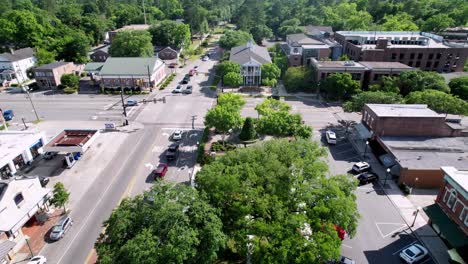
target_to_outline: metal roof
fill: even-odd
[[[104,76],[135,75],[141,75],[148,76],[148,65],[151,73],[156,67],[159,67],[163,66],[163,62],[159,59],[154,57],[149,58],[141,57],[109,57],[104,64],[102,68],[99,73],[100,76]]]
[[[260,64],[264,64],[271,63],[271,59],[269,54],[267,48],[259,46],[250,42],[244,45],[235,47],[231,49],[230,56],[230,61],[232,61],[242,65],[249,62],[254,61]]]
[[[22,49],[14,50],[13,53],[8,53],[8,52],[0,54],[0,57],[2,57],[11,62],[22,60],[28,58],[33,57],[35,52],[34,51],[32,48],[24,48]]]
[[[0,259],[3,259],[8,253],[16,244],[15,242],[8,240],[2,240],[4,241],[0,241]]]

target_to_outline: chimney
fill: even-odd
[[[376,49],[386,49],[388,45],[388,39],[379,39],[377,40]]]

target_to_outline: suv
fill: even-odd
[[[357,180],[358,179],[360,184],[362,185],[370,183],[375,181],[379,179],[378,178],[377,174],[376,174],[372,172],[363,172],[357,176]]]
[[[172,136],[172,139],[175,141],[181,140],[183,135],[183,134],[182,130],[178,130],[174,131],[174,132]]]
[[[336,136],[335,132],[331,131],[332,130],[327,130],[326,133],[326,139],[328,144],[335,144],[337,143]]]
[[[9,121],[13,119],[14,115],[14,114],[13,110],[9,110],[11,109],[3,111],[3,116],[5,120],[5,121]]]
[[[169,147],[166,152],[166,159],[169,161],[177,159],[179,152],[179,146],[178,144],[174,144],[170,146]]]
[[[56,241],[62,238],[65,234],[68,229],[72,226],[73,222],[69,216],[64,216],[52,229],[51,233],[50,234],[50,239]]]
[[[183,84],[188,84],[190,80],[190,76],[188,75],[187,75],[183,78],[182,83]]]
[[[187,86],[183,92],[185,94],[191,94],[192,92],[192,85],[187,85]]]
[[[363,171],[368,171],[370,169],[370,165],[366,162],[359,162],[353,165],[355,166],[352,167],[352,171],[358,173],[365,172]]]

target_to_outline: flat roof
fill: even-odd
[[[450,47],[443,42],[443,37],[435,34],[425,32],[409,31],[337,31],[336,33],[345,37],[351,40],[357,40],[357,38],[361,40],[368,40],[389,39],[388,48],[448,48]],[[364,49],[375,49],[376,44],[366,44],[362,42],[356,45],[360,46]],[[398,43],[396,42],[392,44],[389,40],[397,41],[422,41],[426,44],[408,43]]]
[[[91,137],[97,133],[97,130],[64,130],[46,145],[48,146],[59,147],[78,146],[82,146],[91,139]]]
[[[360,65],[361,64],[371,69],[413,69],[413,68],[405,64],[398,62],[384,62],[364,61],[360,61]]]
[[[440,168],[445,172],[446,176],[450,177],[460,188],[462,188],[465,193],[468,192],[468,170],[459,170],[454,167],[444,166]]]
[[[316,59],[312,59],[312,63],[321,69],[332,68],[347,68],[360,69],[364,70],[367,68],[359,62],[349,61],[317,61]]]
[[[19,155],[25,150],[31,147],[45,135],[44,133],[31,132],[17,131],[2,131],[0,134],[0,167],[2,167],[10,161]]]
[[[441,117],[445,116],[437,113],[429,108],[424,104],[366,104],[377,116],[382,117]]]
[[[384,136],[379,138],[381,141],[393,155],[402,167],[412,169],[439,169],[443,166],[450,166],[465,170],[468,170],[468,137],[391,137]]]

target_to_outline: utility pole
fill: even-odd
[[[123,125],[126,126],[129,124],[128,121],[127,116],[126,107],[123,96],[124,90],[122,83],[121,77],[119,76],[121,92],[120,91],[122,105],[123,109],[124,118],[125,118]]]
[[[146,15],[145,6],[145,0],[142,1],[143,5],[144,19],[145,26],[147,23]]]
[[[40,119],[38,115],[34,105],[31,97],[29,91],[28,87],[26,87],[23,85],[21,85],[22,90],[26,92],[31,104],[36,117],[36,121],[40,121]],[[24,81],[25,79],[22,72],[19,68],[19,73],[20,73]]]
[[[148,83],[150,90],[151,93],[153,90],[153,88],[151,82],[151,77],[149,65],[147,65],[148,79],[149,77],[148,82]]]
[[[8,129],[6,121],[4,117],[3,111],[4,110],[0,109],[0,112],[3,125],[5,131],[8,131]]]

